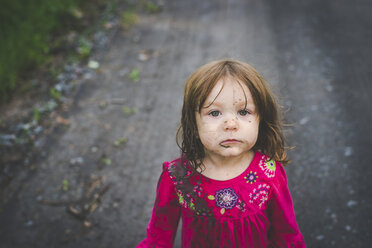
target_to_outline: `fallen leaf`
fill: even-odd
[[[91,228],[92,227],[92,223],[86,220],[84,222],[84,226],[88,228]]]
[[[86,216],[85,215],[82,211],[76,208],[71,205],[68,205],[66,208],[66,212],[70,214],[76,218],[80,220],[84,220]]]
[[[108,158],[102,158],[102,162],[106,165],[111,165],[111,160]]]
[[[60,124],[67,125],[71,124],[70,123],[70,121],[69,120],[64,118],[60,116],[57,116],[56,118],[56,122]]]
[[[62,182],[62,187],[63,191],[68,191],[69,185],[69,181],[66,179],[65,178]]]
[[[122,110],[125,115],[131,115],[137,113],[137,109],[136,108],[132,108],[125,106],[124,107],[123,105]]]
[[[92,60],[91,59],[88,63],[88,67],[92,69],[98,69],[100,65],[99,62]]]
[[[114,141],[114,146],[117,147],[121,145],[122,144],[123,144],[127,143],[128,139],[124,137],[123,137],[121,138],[120,138]]]
[[[149,59],[151,55],[149,51],[145,50],[141,50],[138,55],[138,60],[142,62],[144,62],[148,60],[149,60]]]
[[[133,69],[129,76],[130,79],[134,82],[138,82],[139,80],[139,70],[137,69]]]

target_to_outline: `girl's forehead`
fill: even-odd
[[[206,97],[206,101],[210,103],[219,98],[225,96],[231,96],[229,97],[237,98],[243,100],[243,101],[248,100],[251,98],[251,94],[246,84],[236,79],[230,78],[223,78],[225,79],[220,79],[215,85],[208,96]]]

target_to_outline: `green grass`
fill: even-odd
[[[160,11],[161,11],[161,7],[153,2],[149,1],[150,2],[146,2],[145,7],[146,10],[151,13],[156,13]]]
[[[1,0],[0,17],[0,28],[1,32],[0,47],[0,102],[5,102],[8,97],[8,93],[16,87],[21,73],[27,69],[34,68],[49,59],[49,53],[51,49],[51,34],[58,28],[62,27],[64,23],[61,20],[65,17],[73,18],[70,12],[71,8],[78,5],[83,0],[25,0],[21,1]]]
[[[138,21],[138,17],[136,13],[133,11],[129,9],[127,9],[122,13],[121,18],[120,24],[123,29],[128,29],[132,26]]]

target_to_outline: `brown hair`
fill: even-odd
[[[286,165],[289,161],[287,158],[287,147],[285,147],[285,140],[282,129],[280,118],[279,106],[267,83],[263,78],[253,67],[246,63],[232,59],[225,59],[214,61],[204,65],[195,71],[187,80],[185,86],[181,123],[177,133],[177,143],[181,150],[182,157],[186,156],[187,160],[192,164],[194,170],[201,169],[202,161],[205,155],[203,146],[198,136],[198,131],[196,121],[196,112],[200,112],[206,99],[217,82],[221,79],[231,77],[246,85],[251,93],[260,121],[258,138],[256,143],[252,149],[260,151],[273,159]]]

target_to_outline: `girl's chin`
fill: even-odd
[[[216,152],[211,154],[213,156],[218,156],[224,158],[230,158],[239,157],[245,155],[249,151],[245,151],[237,150],[233,148],[226,148],[226,150]],[[228,149],[230,150],[227,150]]]

